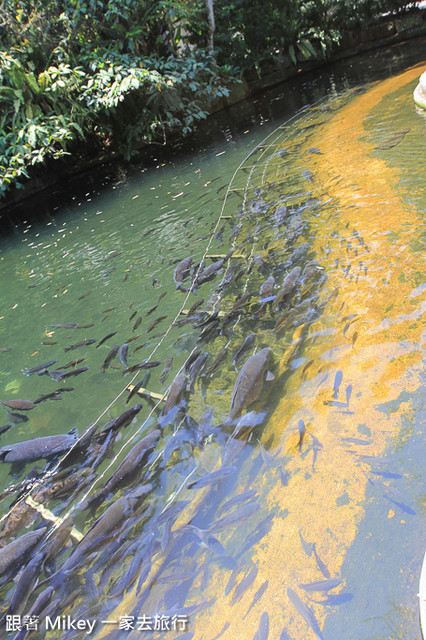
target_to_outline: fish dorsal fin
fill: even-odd
[[[274,374],[270,371],[267,371],[265,376],[265,380],[267,381],[271,381],[275,379],[275,378]]]

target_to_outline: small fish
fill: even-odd
[[[119,358],[121,362],[126,368],[127,370],[128,366],[127,359],[128,347],[128,343],[124,343],[121,347],[119,351]]]
[[[118,333],[117,332],[117,331],[114,332],[109,334],[102,339],[96,346],[96,348],[98,348],[103,344],[109,339]]]
[[[237,509],[229,515],[217,520],[210,526],[209,531],[212,533],[216,533],[222,531],[235,524],[243,522],[249,518],[257,512],[260,507],[259,503],[252,502]]]
[[[401,479],[403,475],[396,473],[391,472],[384,470],[375,470],[371,469],[371,473],[387,479]]]
[[[338,370],[335,376],[334,384],[333,389],[333,399],[337,400],[340,386],[342,381],[343,375],[342,371]]]
[[[236,586],[231,602],[232,607],[243,595],[251,586],[255,580],[257,576],[258,572],[258,567],[253,567],[243,578],[240,583]]]
[[[138,316],[132,329],[132,333],[133,332],[138,328],[141,323],[142,320],[142,316]]]
[[[316,543],[312,543],[312,549],[314,556],[316,562],[318,567],[324,576],[328,579],[330,578],[330,573],[328,569],[319,556],[316,549]]]
[[[356,341],[358,336],[358,332],[355,331],[352,337],[352,341],[351,339],[352,345],[354,345]]]
[[[301,531],[301,529],[299,529],[299,536],[302,547],[307,556],[309,557],[312,555],[313,551],[313,545],[312,543],[308,543],[303,537]]]
[[[29,418],[25,415],[17,413],[13,413],[8,411],[7,416],[9,420],[12,424],[18,424],[26,422],[28,422]]]
[[[256,495],[256,489],[249,489],[234,497],[230,499],[220,507],[219,511],[220,515],[227,511],[231,508],[244,502],[246,502],[252,498]]]
[[[187,486],[188,489],[197,488],[197,489],[214,484],[227,478],[234,474],[238,467],[232,466],[223,467],[215,471],[210,473],[195,481],[191,483]]]
[[[85,298],[91,294],[92,292],[93,291],[89,291],[83,294],[79,297],[79,300],[81,300]]]
[[[166,380],[171,370],[173,362],[173,356],[168,356],[165,361],[163,370],[159,378],[160,383],[163,384]]]
[[[145,314],[145,318],[146,317],[150,315],[157,309],[158,305],[159,304],[156,304],[148,310],[149,311]],[[130,320],[131,319],[135,316],[137,312],[136,312],[131,316]]]
[[[129,318],[129,323],[137,314],[137,310],[136,310],[133,312],[132,313]]]
[[[236,366],[243,356],[246,351],[253,345],[256,340],[257,334],[253,333],[248,336],[245,339],[235,354],[232,361],[233,365]]]
[[[331,578],[319,581],[311,583],[305,584],[299,584],[298,586],[304,590],[309,592],[314,591],[323,591],[323,592],[331,590],[335,588],[341,584],[342,580],[338,578]]]
[[[5,353],[13,350],[13,348],[11,347],[3,347],[1,348],[0,349],[0,353]]]
[[[160,322],[167,318],[167,315],[164,315],[159,317],[150,324],[146,331],[146,333],[150,333]]]
[[[115,307],[111,307],[106,309],[101,312],[104,314],[109,313],[117,309],[116,305]]]
[[[55,391],[50,393],[39,396],[34,402],[34,404],[38,404],[49,399],[59,400],[63,399],[58,391]]]
[[[243,618],[243,621],[254,605],[260,600],[267,589],[269,585],[269,581],[267,580],[266,580],[257,591],[254,596],[252,601],[246,613]]]
[[[148,369],[156,367],[160,365],[161,365],[161,361],[144,361],[144,362],[134,365],[130,367],[123,371],[123,375],[126,375],[135,371],[143,369]]]
[[[193,261],[191,257],[187,257],[180,262],[175,269],[173,276],[173,278],[178,288],[183,289],[182,282],[189,276],[191,267]]]
[[[93,323],[89,323],[85,324],[77,325],[76,329],[86,329],[95,326],[95,324]]]
[[[66,328],[70,329],[71,328],[75,328],[78,326],[77,323],[51,323],[51,325],[50,326],[54,328]]]
[[[292,589],[288,587],[287,592],[288,597],[298,613],[302,616],[305,621],[315,634],[318,640],[325,640],[322,634],[317,621],[314,616],[312,612],[308,607]]]
[[[35,408],[36,404],[30,401],[26,400],[17,399],[15,400],[5,401],[1,401],[2,405],[11,409],[17,410],[19,411],[26,410],[24,411],[30,410]]]
[[[311,599],[311,601],[324,606],[338,606],[347,603],[353,599],[353,594],[349,593],[342,593],[338,594],[333,594],[329,595],[325,600],[319,600],[321,601]]]
[[[366,446],[372,444],[372,441],[358,438],[348,437],[341,437],[340,440],[346,443],[350,444],[361,445]]]
[[[68,368],[77,366],[79,364],[85,360],[84,356],[83,358],[78,358],[69,362],[65,365],[59,367],[60,370],[64,370]]]
[[[98,341],[95,339],[86,339],[82,341],[81,341],[70,346],[65,348],[64,349],[65,352],[84,346],[88,346]]]
[[[347,386],[346,391],[346,404],[348,408],[352,392],[352,386],[351,384]]]
[[[407,505],[402,502],[394,500],[385,494],[384,495],[385,499],[386,498],[392,503],[397,506],[404,512],[410,515],[417,515],[417,512],[413,509]]]
[[[50,346],[58,344],[58,342],[56,341],[42,341],[41,344],[46,345],[50,345]]]
[[[224,346],[219,352],[214,361],[206,371],[205,374],[207,376],[211,376],[214,372],[226,358],[228,350],[227,346]]]
[[[298,425],[299,436],[298,447],[300,452],[302,445],[305,433],[306,433],[306,428],[305,424],[303,420],[299,420]]]
[[[29,369],[25,368],[20,371],[26,375],[31,375],[38,372],[46,369],[51,366],[57,362],[57,360],[52,360],[33,367]]]
[[[111,362],[116,356],[120,347],[121,346],[117,344],[109,352],[101,366],[100,373],[104,373]]]

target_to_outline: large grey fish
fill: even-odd
[[[192,365],[189,371],[189,377],[186,390],[193,393],[195,388],[195,384],[197,377],[203,369],[209,357],[209,353],[201,353]]]
[[[231,422],[239,417],[243,409],[253,403],[259,396],[262,390],[266,370],[273,351],[268,347],[266,347],[249,358],[242,367],[236,381],[233,392],[231,403],[229,418]]]
[[[23,564],[26,556],[44,536],[48,528],[44,527],[33,531],[31,531],[21,536],[0,549],[0,575],[2,575],[13,568],[17,570]]]
[[[110,363],[116,356],[120,347],[119,343],[113,347],[112,348],[106,357],[104,361],[101,366],[100,372],[103,373],[105,372]]]
[[[187,383],[187,376],[182,372],[176,376],[171,385],[162,413],[163,416],[167,415],[168,412],[179,403],[182,398],[183,394],[186,389]]]
[[[78,437],[78,431],[74,429],[66,434],[40,437],[14,444],[5,446],[0,449],[0,462],[28,462],[57,455],[69,450],[75,443]]]
[[[276,309],[279,305],[285,296],[286,296],[294,290],[297,284],[302,271],[300,267],[294,267],[287,276],[282,286],[278,292],[275,299],[274,304],[274,309]]]
[[[66,561],[60,571],[56,575],[61,584],[63,581],[63,572],[72,569],[78,565],[84,556],[93,551],[105,542],[105,538],[116,533],[119,528],[122,521],[133,513],[137,506],[140,500],[145,494],[144,488],[139,488],[128,495],[121,497],[111,504],[101,516],[94,523],[83,537]]]

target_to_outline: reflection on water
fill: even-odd
[[[44,226],[30,223],[2,246],[2,314],[0,329],[2,400],[40,400],[26,412],[9,407],[1,440],[3,447],[31,438],[77,430],[91,434],[64,462],[29,459],[1,465],[3,544],[35,527],[47,526],[49,534],[39,545],[45,567],[27,578],[30,587],[12,612],[26,613],[45,587],[47,603],[39,617],[64,615],[95,621],[93,638],[265,639],[346,637],[350,625],[352,638],[418,637],[416,592],[422,545],[422,500],[421,361],[423,298],[419,237],[425,203],[421,180],[424,122],[416,113],[410,98],[420,72],[418,68],[359,91],[335,91],[284,125],[266,124],[204,154],[190,156],[180,165],[161,164],[103,194],[92,194],[57,214]],[[81,638],[86,631],[55,628],[46,637]],[[139,384],[153,394],[129,397],[125,386]],[[16,587],[9,579],[1,589],[7,607]],[[29,492],[44,511],[21,499],[12,509],[14,499]],[[20,372],[52,360],[46,371]],[[57,532],[48,517],[59,523],[70,515]],[[39,571],[44,582],[34,589]]]

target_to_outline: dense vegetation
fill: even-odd
[[[381,12],[402,9],[405,3],[395,0],[214,0],[214,55],[210,54],[213,35],[205,0],[1,0],[0,7],[0,198],[12,186],[19,186],[35,165],[68,153],[76,154],[81,149],[99,154],[117,154],[129,159],[148,143],[164,144],[170,132],[189,133],[200,119],[205,118],[214,99],[228,94],[227,85],[248,69],[261,69],[261,63],[267,59],[288,56],[295,64],[298,57],[325,56],[341,36],[344,27],[377,18]]]

